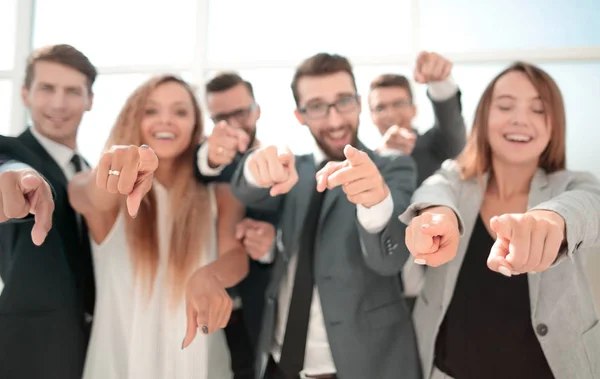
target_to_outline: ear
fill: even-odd
[[[28,98],[29,94],[29,89],[24,86],[22,86],[21,93],[21,97],[23,102],[28,109],[31,105],[30,102]]]
[[[256,105],[256,111],[255,109],[256,115],[256,120],[258,121],[260,119],[261,115],[261,108],[259,104]]]
[[[92,92],[90,92],[89,95],[89,102],[87,108],[86,106],[86,111],[91,111],[93,104],[94,97],[94,93]]]
[[[298,121],[301,125],[306,125],[303,114],[297,108],[294,110],[294,114]]]
[[[411,113],[411,117],[410,115],[411,121],[412,121],[416,115],[417,111],[417,106],[413,104],[414,105],[411,105],[410,111]]]

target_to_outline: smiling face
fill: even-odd
[[[352,77],[346,72],[341,71],[333,74],[320,76],[304,76],[299,81],[297,90],[299,99],[298,110],[296,110],[296,116],[301,123],[308,126],[318,145],[329,158],[336,160],[345,160],[343,152],[345,145],[350,144],[356,146],[360,111],[361,111],[360,100],[356,92]]]
[[[75,149],[77,132],[84,113],[92,108],[92,95],[88,88],[88,80],[84,74],[68,66],[53,62],[40,61],[35,63],[33,79],[29,87],[22,87],[22,98],[30,112],[34,128],[42,135],[54,141]]]
[[[182,154],[189,148],[196,123],[193,100],[188,90],[181,84],[173,81],[169,81],[159,85],[151,92],[145,105],[141,126],[142,143],[146,144],[152,148],[160,160],[170,160],[175,159]]]
[[[552,132],[551,128],[552,123],[549,117],[549,113],[538,92],[526,75],[522,72],[513,71],[505,74],[495,84],[489,111],[488,126],[488,133],[489,143],[495,160],[512,165],[523,165],[538,164],[540,157],[548,145]]]

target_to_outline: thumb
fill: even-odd
[[[512,276],[513,269],[511,264],[506,260],[507,255],[509,254],[508,243],[506,239],[501,238],[497,238],[495,242],[490,251],[487,262],[488,267],[492,270],[500,273],[508,277]]]
[[[248,134],[243,129],[239,128],[234,130],[238,141],[238,151],[242,153],[246,151],[248,149],[250,141],[250,138]]]
[[[235,238],[239,240],[243,238],[245,235],[246,231],[248,228],[248,223],[249,222],[245,221],[249,219],[244,219],[236,225],[236,227]]]
[[[453,227],[452,223],[448,222],[447,220],[439,216],[442,215],[434,215],[431,221],[427,223],[422,224],[421,227],[422,232],[430,236],[444,236],[448,234],[452,231]]]
[[[183,349],[190,345],[193,341],[197,333],[197,320],[196,313],[188,303],[186,311],[187,326],[186,329],[186,334],[182,343],[182,349]]]
[[[495,216],[490,219],[490,226],[493,231],[497,234],[497,236],[505,239],[510,240],[512,236],[512,229],[509,222],[502,218]]]
[[[144,144],[138,148],[138,152],[140,159],[138,169],[139,172],[147,173],[148,172],[153,172],[157,169],[159,164],[157,155],[155,153],[149,146]]]
[[[42,184],[42,179],[38,176],[33,175],[29,173],[28,173],[24,175],[23,175],[20,181],[20,186],[23,192],[23,193],[27,193],[31,192],[40,187],[43,183]]]
[[[361,151],[350,145],[346,145],[344,149],[344,154],[352,166],[356,166],[361,164],[365,162],[368,158],[367,154]]]
[[[287,147],[282,149],[278,153],[278,159],[281,164],[285,166],[288,166],[294,162],[294,156],[292,152]]]

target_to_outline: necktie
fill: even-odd
[[[322,202],[326,191],[319,193],[315,188],[307,211],[299,247],[297,265],[295,278],[290,305],[279,367],[288,379],[297,378],[304,365],[304,360],[310,312],[314,287],[314,260],[315,242]],[[325,161],[321,166],[325,165]]]
[[[84,218],[78,213],[76,213],[76,217],[78,229],[78,237],[79,245],[82,250],[80,255],[81,271],[77,275],[80,279],[78,285],[82,293],[84,300],[84,307],[90,318],[93,313],[95,300],[95,295],[94,276],[91,259],[91,250],[89,241],[87,225]],[[81,157],[76,152],[71,159],[71,163],[75,169],[75,173],[80,173],[83,169],[83,165]]]

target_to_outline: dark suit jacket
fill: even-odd
[[[0,224],[0,274],[5,286],[0,297],[0,379],[34,379],[77,379],[81,377],[89,335],[90,325],[84,314],[93,312],[94,292],[94,282],[89,242],[86,235],[80,240],[77,233],[78,227],[75,213],[68,202],[66,178],[60,168],[28,130],[17,138],[0,136],[0,162],[16,161],[32,167],[45,177],[53,189],[55,197],[55,210],[53,216],[53,226],[43,244],[39,248],[31,241],[32,218]]]
[[[232,296],[239,295],[243,304],[243,318],[253,345],[257,347],[262,321],[262,317],[264,306],[265,296],[265,292],[271,277],[272,265],[260,263],[249,258],[249,272],[246,278],[240,282],[237,286],[228,291]],[[230,165],[224,168],[220,175],[216,176],[206,176],[201,174],[196,164],[196,177],[203,183],[218,182],[229,183],[241,159],[242,155],[238,154]],[[251,208],[247,208],[246,213],[246,217],[270,223],[277,226],[277,213],[271,212],[267,212]]]
[[[426,179],[433,174],[440,168],[442,163],[448,159],[453,159],[464,150],[466,142],[466,129],[464,120],[462,116],[461,95],[460,90],[456,95],[447,100],[439,102],[431,100],[435,116],[435,125],[425,133],[421,135],[417,134],[417,139],[413,151],[411,155],[415,161],[417,166],[418,176],[417,185],[419,185]]]
[[[379,157],[361,145],[375,163],[389,187],[394,206],[392,215],[386,227],[380,233],[368,233],[357,220],[356,206],[349,202],[339,186],[327,192],[323,201],[315,244],[314,272],[330,347],[339,377],[346,379],[376,378],[381,379],[419,379],[420,368],[411,316],[400,290],[398,276],[409,254],[399,246],[404,243],[405,226],[397,218],[408,207],[416,183],[416,172],[412,158],[405,156]],[[251,186],[244,177],[241,162],[232,180],[232,191],[244,204],[268,211],[278,212],[281,217],[279,224],[283,249],[279,251],[274,265],[272,281],[267,290],[267,301],[259,346],[256,379],[263,377],[272,346],[278,307],[278,298],[281,282],[287,272],[290,259],[298,250],[307,209],[316,187],[316,166],[312,154],[296,157],[296,164],[299,180],[288,194],[272,197],[268,189]],[[249,151],[243,159],[248,159]]]

